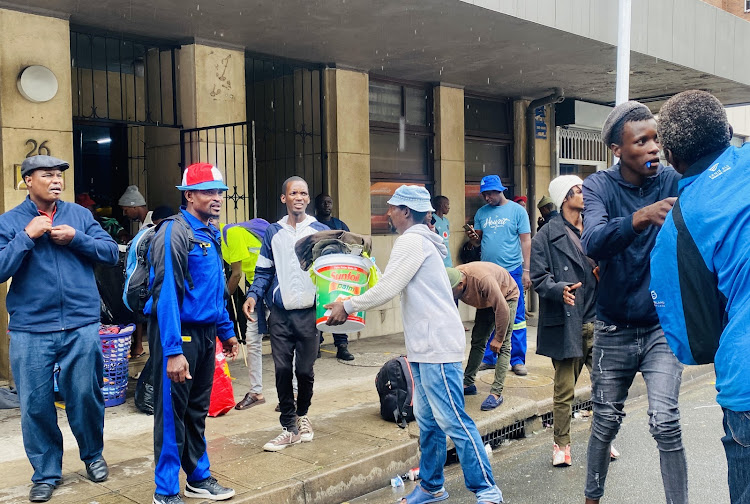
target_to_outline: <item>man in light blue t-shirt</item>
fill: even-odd
[[[445,196],[439,195],[432,198],[432,205],[435,209],[433,216],[435,220],[435,229],[438,235],[440,235],[444,244],[448,250],[448,254],[443,260],[445,267],[453,267],[449,241],[450,236],[449,221],[446,216],[449,212],[450,208],[450,204],[449,199]]]
[[[489,175],[482,178],[480,185],[480,191],[487,204],[480,208],[475,215],[475,228],[466,232],[474,247],[481,244],[481,260],[498,264],[509,272],[517,283],[520,293],[531,286],[529,271],[529,262],[531,245],[529,217],[524,208],[518,204],[505,198],[503,191],[507,189],[502,184],[500,177],[496,175]],[[525,303],[522,295],[519,300],[515,317],[511,342],[511,370],[522,377],[528,373],[525,367],[526,338]],[[490,359],[493,355],[490,350],[484,362],[491,365],[495,363]]]

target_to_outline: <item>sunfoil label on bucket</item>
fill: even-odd
[[[367,290],[369,271],[364,260],[360,257],[343,254],[334,254],[319,258],[313,266],[316,277],[317,294],[316,311],[316,324],[318,329],[325,331],[334,331],[338,333],[355,332],[364,329],[365,317],[365,312],[350,313],[345,324],[338,326],[331,326],[327,324],[329,313],[323,306],[335,301],[343,301],[353,296],[358,296]]]

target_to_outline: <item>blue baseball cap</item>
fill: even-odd
[[[501,192],[507,189],[502,183],[500,177],[497,175],[487,175],[481,179],[480,186],[480,193],[488,191],[499,191]]]
[[[435,211],[431,204],[431,197],[426,188],[415,185],[402,185],[397,188],[392,197],[388,200],[388,204],[396,206],[405,206],[417,212],[433,212]]]

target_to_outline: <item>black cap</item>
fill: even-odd
[[[38,169],[57,169],[64,171],[69,168],[69,163],[60,159],[44,155],[35,155],[24,159],[21,168],[21,176],[22,178],[34,171]]]

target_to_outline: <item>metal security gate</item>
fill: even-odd
[[[200,162],[211,163],[222,171],[225,183],[229,188],[225,196],[226,200],[222,211],[221,222],[228,223],[242,222],[257,215],[253,208],[254,200],[251,193],[253,187],[251,177],[253,172],[252,124],[242,122],[215,126],[182,130],[180,139],[181,147],[181,164],[182,170],[189,165]]]
[[[210,162],[222,170],[228,188],[222,222],[240,222],[256,216],[274,222],[287,213],[280,201],[281,186],[285,179],[294,175],[304,178],[309,186],[311,200],[326,187],[324,123],[323,67],[259,56],[247,56],[245,61],[247,98],[247,122],[211,126],[181,131],[182,168],[197,162]],[[312,201],[308,213],[314,213]]]
[[[601,140],[601,134],[597,131],[572,128],[556,127],[556,145],[557,149],[556,170],[557,175],[574,174],[584,178],[593,172],[605,169],[609,166],[612,160],[610,151]]]
[[[295,175],[304,178],[308,183],[311,200],[327,187],[324,124],[323,66],[265,56],[247,55],[245,60],[247,99],[247,120],[255,124],[255,147],[257,168],[253,193],[257,196],[258,216],[274,222],[287,213],[280,200],[281,186],[286,178]],[[310,208],[308,214],[315,211]]]

